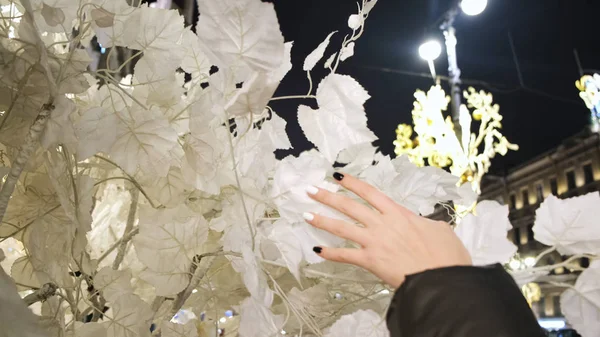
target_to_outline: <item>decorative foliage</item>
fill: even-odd
[[[493,103],[492,95],[483,91],[477,92],[473,87],[463,93],[468,105],[461,105],[459,121],[462,132],[461,139],[456,135],[452,121],[449,116],[444,118],[443,112],[447,110],[450,99],[439,85],[435,85],[427,93],[418,90],[415,94],[414,108],[412,114],[416,137],[412,139],[413,129],[410,125],[400,124],[396,130],[397,139],[394,143],[396,147],[395,151],[397,155],[406,154],[411,161],[419,166],[429,165],[442,168],[448,167],[453,175],[460,177],[460,184],[469,182],[475,192],[480,193],[480,185],[483,175],[487,173],[491,165],[491,161],[497,154],[504,155],[510,150],[518,150],[518,146],[510,143],[500,132],[502,117],[499,113],[499,106]],[[471,133],[473,119],[479,123],[479,129],[477,133]]]
[[[591,112],[590,121],[592,129],[596,132],[600,131],[600,74],[594,74],[593,76],[587,75],[582,76],[580,80],[576,81],[576,86],[580,91],[580,96],[590,111]]]
[[[4,299],[0,317],[3,332],[16,329],[23,336],[41,336],[32,322],[37,322],[46,336],[97,336],[108,337],[216,335],[251,337],[283,334],[325,336],[387,336],[383,317],[390,298],[388,289],[372,275],[356,267],[324,262],[309,250],[316,244],[347,246],[354,245],[308,226],[298,214],[307,211],[342,217],[308,198],[304,191],[308,184],[334,190],[340,188],[329,179],[335,164],[373,184],[410,209],[426,215],[438,202],[473,198],[457,187],[457,178],[436,167],[415,167],[404,158],[390,160],[370,144],[376,138],[367,126],[364,104],[370,95],[353,78],[336,73],[338,64],[350,56],[376,0],[364,0],[348,21],[352,32],[325,64],[330,70],[313,94],[310,72],[325,51],[320,49],[305,62],[311,89],[307,95],[271,97],[291,66],[292,42],[284,43],[272,5],[258,0],[200,0],[199,36],[186,27],[177,12],[144,6],[133,7],[120,0],[47,1],[1,0],[0,52],[2,56],[0,91],[0,172],[3,176],[0,194],[0,250],[6,253],[0,272],[0,297]],[[307,138],[319,148],[278,161],[272,152],[292,147],[285,130],[287,124],[268,104],[281,99],[316,99],[318,110],[300,104],[297,117]],[[86,47],[95,35],[107,52],[107,69],[89,71]],[[110,62],[119,47],[132,55],[117,67],[133,68],[133,75],[120,79]],[[481,220],[460,229],[465,238],[479,238]],[[482,118],[489,126],[500,123],[493,111],[480,106]],[[494,218],[501,226],[492,235],[505,231],[506,221]],[[178,68],[192,75],[188,83]],[[34,303],[34,315],[24,305]],[[480,250],[485,247],[477,242],[471,246]],[[16,292],[27,296],[21,303]]]

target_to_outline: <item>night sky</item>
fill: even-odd
[[[583,68],[587,70],[600,69],[600,32],[597,21],[600,14],[600,0],[489,0],[488,8],[480,16],[470,17],[462,14],[457,18],[458,57],[463,79],[483,81],[491,85],[475,85],[475,89],[484,89],[493,93],[504,117],[503,132],[509,140],[522,146],[520,151],[494,160],[492,172],[500,174],[556,146],[564,139],[582,130],[587,125],[589,112],[579,98],[574,83],[580,76],[572,51],[577,48]],[[393,143],[397,123],[410,123],[414,90],[418,88],[425,90],[433,83],[431,78],[386,72],[378,69],[386,68],[403,72],[429,74],[427,63],[419,58],[417,49],[428,33],[436,33],[441,43],[444,38],[434,24],[451,5],[452,0],[379,0],[366,23],[366,31],[356,45],[355,56],[340,65],[337,72],[353,76],[366,88],[372,97],[366,104],[369,126],[380,139],[377,144],[384,154],[393,154]],[[295,67],[282,82],[275,96],[305,94],[309,86],[301,66],[305,58],[332,30],[338,30],[325,55],[325,59],[339,48],[343,35],[350,32],[347,23],[348,16],[357,10],[356,2],[349,0],[273,0],[285,40],[294,42],[292,61]],[[273,102],[274,110],[288,121],[288,130],[297,153],[312,146],[304,138],[296,121],[296,108],[299,103],[313,105],[314,100],[296,100],[289,102]],[[509,41],[511,31],[525,87],[521,87]],[[438,74],[447,76],[447,63],[444,54],[435,62]],[[317,81],[327,74],[321,61],[315,68],[313,79]]]

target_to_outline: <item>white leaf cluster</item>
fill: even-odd
[[[292,42],[285,42],[272,4],[256,0],[199,0],[200,17],[194,34],[177,11],[143,5],[134,7],[121,0],[18,0],[2,3],[2,22],[10,36],[0,35],[0,52],[7,63],[1,70],[0,173],[6,175],[9,165],[22,171],[18,179],[8,176],[0,194],[9,204],[0,206],[2,247],[8,257],[2,263],[0,287],[13,312],[26,311],[15,294],[53,283],[60,294],[35,305],[35,314],[15,319],[0,308],[1,333],[17,328],[23,336],[39,336],[22,328],[24,323],[36,320],[49,336],[149,337],[157,328],[163,336],[203,336],[218,325],[229,336],[255,337],[281,334],[339,336],[388,336],[383,317],[390,296],[369,300],[384,289],[373,276],[358,268],[326,262],[312,252],[312,246],[352,246],[348,242],[307,225],[300,215],[307,211],[347,220],[345,216],[311,200],[304,190],[311,185],[357,198],[334,183],[330,176],[337,168],[362,178],[414,212],[428,215],[439,202],[454,201],[469,205],[475,196],[457,187],[457,178],[438,168],[418,168],[404,158],[392,159],[377,152],[364,106],[370,95],[353,77],[336,73],[337,65],[351,56],[376,0],[363,0],[348,22],[353,32],[324,64],[331,72],[319,81],[316,93],[299,97],[317,104],[299,104],[296,115],[277,113],[269,103],[290,97],[272,97],[291,67]],[[514,247],[499,239],[506,232],[505,210],[482,202],[476,216],[465,218],[457,231],[479,264],[502,260],[514,252]],[[294,149],[286,131],[287,121],[295,118],[315,149],[278,160],[274,151]],[[575,252],[597,253],[575,247],[578,240],[596,241],[596,237],[579,232],[552,242]],[[306,57],[303,68],[308,74],[322,60],[333,34]],[[106,51],[107,70],[90,65],[95,52],[85,48],[95,38]],[[546,226],[570,228],[571,218],[551,216]],[[173,318],[183,310],[192,320],[181,324]],[[134,72],[121,79],[119,73],[126,67]],[[40,111],[51,111],[47,118],[36,118]],[[25,151],[29,158],[25,165],[18,160]],[[27,135],[38,134],[39,143]],[[3,188],[14,183],[14,191]],[[119,58],[115,69],[109,65]]]

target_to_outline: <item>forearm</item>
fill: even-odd
[[[398,290],[393,300],[388,316],[388,325],[392,337],[482,337],[510,337],[514,336],[541,337],[545,336],[536,319],[512,278],[500,265],[485,267],[455,267],[432,270],[414,275],[407,276],[406,280]]]

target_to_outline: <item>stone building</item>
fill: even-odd
[[[547,247],[534,240],[534,234],[532,230],[535,219],[535,211],[547,196],[551,194],[563,199],[600,191],[600,135],[586,130],[566,140],[559,146],[511,170],[504,177],[486,176],[480,200],[496,200],[503,204],[508,204],[510,209],[510,218],[513,228],[509,233],[509,238],[518,246],[521,258],[537,255]],[[560,295],[563,289],[550,286],[542,286],[542,298],[532,306],[539,318],[562,317],[559,302]],[[555,281],[571,283],[577,278],[571,271],[563,268],[558,268],[552,272],[551,276]],[[545,256],[539,265],[560,263],[565,259],[556,252]],[[588,261],[581,261],[582,267],[587,267]]]

